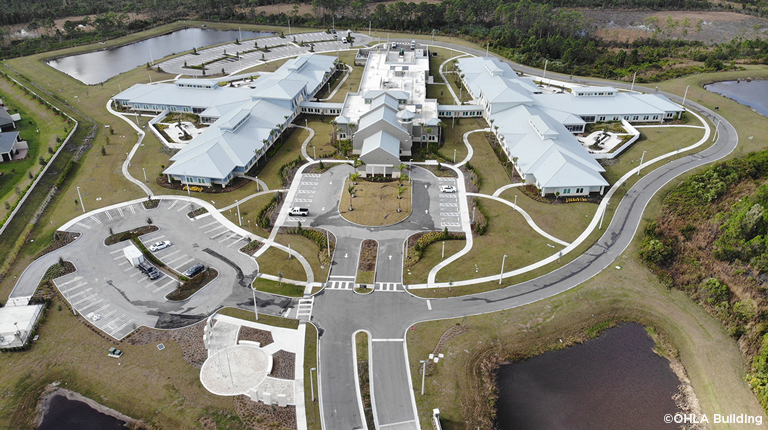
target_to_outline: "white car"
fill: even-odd
[[[158,241],[150,246],[149,249],[152,252],[156,252],[171,246],[171,242],[169,241]]]
[[[443,193],[455,193],[457,192],[457,188],[455,186],[449,185],[441,185],[440,187],[440,191]]]
[[[297,207],[292,207],[289,211],[289,215],[292,216],[308,216],[309,212],[309,208]]]

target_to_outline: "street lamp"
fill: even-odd
[[[145,183],[148,182],[146,175],[146,173],[145,168],[142,168],[144,176],[145,182]]]
[[[420,360],[419,362],[423,364],[422,369],[423,367],[422,374],[422,375],[421,395],[424,395],[425,391],[425,379],[427,364],[428,360]]]
[[[647,151],[643,151],[642,156],[641,154],[640,165],[638,166],[637,177],[638,175],[639,177],[642,166],[644,158],[644,154],[645,155]]]
[[[682,104],[683,108],[685,106],[685,102],[687,98],[687,93],[689,88],[689,84],[687,87],[686,85],[686,88]]]
[[[258,314],[256,298],[255,293],[256,289],[254,285],[251,286],[254,304],[254,310],[255,318],[258,322]],[[259,278],[258,277],[258,271],[256,277],[255,279]]]
[[[601,219],[600,221],[599,228],[601,231],[603,222],[605,215],[606,211],[607,213],[607,208],[610,203],[606,201],[606,205],[601,215]]]
[[[504,255],[503,258],[502,263],[500,276],[499,283],[500,285],[502,282],[504,270],[505,260],[507,256],[508,255]]]
[[[80,188],[78,185],[77,190],[78,194],[81,205],[84,214],[86,212],[85,210],[84,203],[80,192]]]
[[[315,401],[314,386],[314,382],[312,376],[312,372],[318,370],[314,367],[310,369],[310,373],[311,391],[312,399],[313,403]]]
[[[185,178],[185,182],[188,193],[188,196],[191,200],[191,194],[190,189],[188,176],[186,172],[184,174]]]

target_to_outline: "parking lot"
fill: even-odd
[[[198,50],[196,54],[190,53],[156,64],[168,73],[195,76],[203,76],[203,70],[190,67],[214,61],[206,66],[206,75],[219,74],[223,68],[227,74],[259,65],[271,60],[310,53],[310,43],[314,45],[314,53],[341,51],[352,48],[351,44],[342,42],[342,38],[346,36],[346,31],[337,31],[338,38],[334,40],[334,35],[323,32],[303,33],[292,35],[287,35],[283,38],[274,36],[244,41],[239,45],[231,43],[205,49]],[[372,38],[355,32],[355,47],[369,42]],[[268,47],[269,52],[262,52],[263,47]],[[246,52],[238,57],[238,52]]]
[[[77,269],[75,273],[56,279],[55,284],[76,310],[91,323],[111,336],[120,339],[139,326],[162,326],[169,320],[187,317],[204,317],[227,301],[237,301],[250,296],[249,285],[258,268],[254,259],[238,251],[247,241],[243,236],[231,230],[215,217],[207,215],[191,221],[186,214],[194,208],[188,201],[163,199],[157,208],[146,210],[140,202],[92,214],[78,221],[66,230],[81,232],[82,236],[75,242],[56,252],[64,259],[72,262]],[[147,225],[149,220],[158,230],[139,237],[146,247],[160,241],[170,241],[171,245],[153,254],[167,267],[157,267],[162,275],[153,281],[125,257],[123,249],[131,244],[127,241],[107,246],[104,241],[111,231],[117,233]],[[220,272],[217,278],[184,302],[167,301],[166,296],[178,286],[177,276],[199,262]]]

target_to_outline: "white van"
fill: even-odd
[[[345,37],[343,38],[342,39],[342,43],[346,43],[344,44],[348,43],[347,38]]]
[[[411,47],[412,51],[414,48],[415,50],[416,44],[415,40],[412,40],[411,43]]]

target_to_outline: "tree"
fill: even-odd
[[[403,163],[400,163],[399,166],[395,166],[394,169],[398,170],[399,174],[398,178],[398,182],[401,184],[403,182],[404,178],[403,172],[404,170],[408,170],[408,166]]]
[[[359,173],[357,172],[356,172],[351,175],[350,176],[350,181],[355,185],[357,185],[357,181],[359,177]]]
[[[347,190],[349,194],[350,198],[349,211],[353,211],[352,199],[354,196],[355,186],[351,185],[349,186],[348,186]]]

